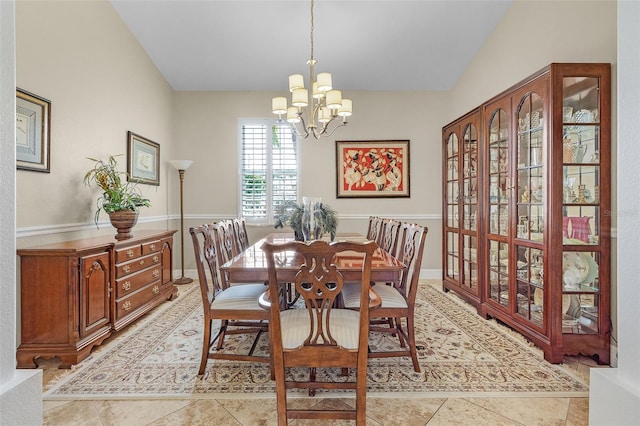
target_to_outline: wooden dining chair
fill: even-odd
[[[368,228],[367,233],[367,239],[378,242],[381,236],[382,232],[383,219],[379,217],[375,216],[370,216]]]
[[[396,252],[396,248],[398,237],[402,223],[402,222],[392,219],[384,219],[383,222],[381,236],[378,243],[379,247],[383,250],[389,253],[393,254]]]
[[[192,237],[194,251],[204,311],[204,328],[201,361],[198,374],[203,376],[208,359],[222,359],[248,361],[269,362],[269,356],[253,356],[254,352],[261,334],[268,330],[268,312],[259,306],[259,298],[268,288],[263,284],[250,284],[225,288],[220,283],[218,272],[218,258],[219,242],[216,242],[216,236],[215,224],[206,224],[198,227],[192,227],[189,231]],[[222,352],[225,337],[230,334],[250,334],[256,333],[255,338],[248,354],[226,353]],[[218,320],[222,323],[217,333],[212,339],[213,322]]]
[[[233,219],[224,219],[226,220],[221,220],[212,225],[215,232],[219,247],[217,252],[218,260],[218,264],[222,265],[230,260],[235,256],[240,253],[236,240],[236,236],[235,232]],[[221,271],[220,274],[221,287],[226,288],[231,285],[226,274]]]
[[[400,349],[387,351],[369,351],[369,358],[376,358],[410,356],[415,372],[420,372],[415,337],[415,302],[417,294],[422,257],[428,228],[416,224],[402,223],[395,257],[402,261],[404,268],[400,282],[394,283],[376,283],[373,288],[382,300],[381,307],[371,312],[370,331],[375,332],[391,333],[399,338]],[[355,284],[348,284],[343,291],[344,308],[360,309],[360,288]]]
[[[243,217],[237,217],[232,219],[234,227],[234,231],[236,246],[239,251],[243,251],[249,248],[250,245],[247,232],[246,225],[246,219]]]
[[[293,284],[304,302],[285,310],[278,302],[270,305],[270,340],[276,388],[278,425],[285,426],[288,419],[354,419],[358,425],[364,425],[366,421],[367,346],[369,322],[369,296],[372,255],[378,246],[373,242],[340,242],[328,243],[320,240],[307,243],[294,241],[289,243],[277,244],[264,243],[262,248],[267,256],[269,279],[269,294],[271,300],[278,300],[283,279],[279,278],[278,267],[284,257],[298,256],[304,259]],[[343,410],[333,409],[328,410],[291,408],[287,402],[287,389],[355,389],[355,408]],[[342,275],[332,260],[336,253],[350,251],[362,253],[364,257],[361,278],[361,300],[366,301],[359,310],[342,309],[334,306],[344,286]],[[318,368],[355,369],[355,382],[351,380],[330,381],[316,380],[316,372]],[[309,379],[294,381],[300,374],[287,375],[284,370],[291,367],[310,368]]]

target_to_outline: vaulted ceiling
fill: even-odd
[[[113,6],[169,83],[176,90],[194,91],[225,90],[235,91],[286,90],[288,74],[301,73],[308,79],[311,22],[310,1],[298,0],[196,0],[165,0],[161,1],[112,0]],[[347,90],[450,90],[510,7],[512,0],[316,0],[314,11],[314,56],[317,61],[316,72],[332,72],[334,87]]]

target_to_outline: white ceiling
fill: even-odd
[[[172,87],[179,91],[224,90],[239,91],[284,90],[288,88],[288,74],[303,73],[308,80],[308,68],[306,62],[310,55],[310,1],[300,0],[152,0],[112,0],[113,6]],[[314,57],[318,61],[316,72],[332,72],[334,87],[345,90],[450,90],[511,5],[511,0],[316,0]]]

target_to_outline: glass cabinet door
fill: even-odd
[[[499,107],[490,115],[487,149],[488,169],[486,174],[488,178],[488,221],[487,232],[489,240],[489,257],[488,276],[490,288],[488,294],[490,299],[506,307],[509,306],[509,294],[508,287],[509,275],[508,271],[509,247],[506,238],[509,234],[509,201],[510,181],[508,173],[509,169],[509,131],[507,113]]]
[[[544,109],[543,97],[535,92],[529,92],[520,100],[517,112],[516,177],[516,198],[517,220],[515,236],[516,264],[516,314],[541,329],[544,325],[543,315],[544,295],[543,241],[544,219],[544,203],[546,199],[545,164]]]
[[[451,133],[446,140],[446,181],[445,196],[446,204],[445,233],[446,242],[445,276],[457,281],[459,277],[459,236],[458,232],[459,224],[459,199],[460,195],[459,168],[459,139],[456,133]]]
[[[462,186],[463,190],[462,205],[462,213],[463,253],[463,274],[461,284],[477,293],[478,281],[477,238],[476,232],[477,228],[478,182],[478,139],[477,128],[472,124],[468,124],[464,129],[462,141],[462,161],[463,165],[462,176]]]
[[[600,96],[599,77],[563,77],[563,125],[562,158],[563,162],[562,225],[563,256],[562,263],[562,297],[563,333],[589,334],[598,332],[598,312],[600,292],[599,285],[599,240],[601,212],[600,207]]]

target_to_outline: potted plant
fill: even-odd
[[[150,207],[150,200],[145,198],[135,183],[129,182],[127,173],[119,171],[116,156],[109,156],[107,160],[87,158],[94,162],[94,166],[85,175],[83,180],[85,184],[90,187],[94,185],[98,187],[103,191],[101,196],[97,200],[97,207],[94,219],[97,226],[101,210],[109,215],[111,223],[117,230],[116,239],[121,240],[132,237],[131,228],[136,224],[139,212],[139,207]]]
[[[275,211],[274,217],[275,221],[274,228],[283,228],[286,224],[293,229],[294,233],[295,239],[300,241],[304,241],[303,227],[304,215],[305,211],[304,204],[299,204],[293,201],[286,201],[278,206]],[[316,206],[315,222],[315,226],[318,230],[320,236],[326,233],[330,234],[331,242],[335,239],[338,221],[337,218],[337,212],[327,205],[321,202]]]

